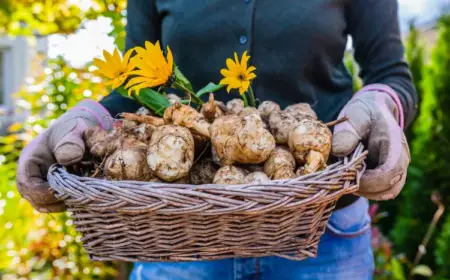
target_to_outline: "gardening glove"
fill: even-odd
[[[107,110],[100,104],[92,100],[85,100],[64,114],[53,124],[46,130],[29,143],[22,151],[19,160],[17,174],[17,188],[22,197],[29,201],[34,208],[40,212],[46,213],[51,212],[63,212],[66,208],[63,202],[57,200],[49,191],[49,185],[46,179],[48,169],[52,164],[57,163],[67,166],[78,162],[82,159],[85,149],[83,138],[83,133],[89,126],[98,125],[106,129],[111,129],[112,123],[111,117]]]
[[[398,97],[394,90],[387,86],[378,84],[374,84],[365,87],[357,93],[342,110],[339,117],[348,117],[348,121],[338,124],[334,130],[332,146],[332,153],[337,156],[346,156],[352,152],[360,141],[366,143],[368,151],[368,168],[362,176],[357,194],[372,200],[387,200],[395,198],[402,189],[406,179],[407,169],[410,162],[410,155],[408,145],[403,130],[404,123],[402,106]]]

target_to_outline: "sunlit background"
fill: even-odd
[[[16,172],[18,156],[25,145],[59,116],[83,98],[99,99],[110,92],[94,74],[90,65],[93,58],[100,56],[103,49],[110,51],[116,46],[123,49],[125,33],[126,0],[5,0],[0,2],[0,279],[126,279],[130,265],[122,263],[91,263],[80,244],[80,236],[76,233],[70,213],[46,215],[34,211],[25,200],[21,199],[16,189]],[[406,58],[410,64],[420,101],[418,116],[413,125],[406,131],[411,150],[412,160],[406,185],[402,193],[395,201],[372,205],[370,212],[373,219],[372,241],[376,260],[376,280],[396,280],[417,279],[450,280],[450,211],[441,212],[450,203],[449,148],[450,127],[450,0],[399,0],[399,20],[406,49]],[[361,86],[357,68],[350,49],[345,58],[346,65],[355,79],[355,91]]]
[[[68,61],[75,66],[82,66],[91,60],[95,56],[100,56],[103,49],[111,50],[114,46],[114,39],[107,35],[112,29],[111,20],[106,18],[101,18],[97,20],[85,22],[80,30],[75,34],[67,36],[53,35],[49,37],[49,44],[48,55],[53,58],[59,55],[63,55]],[[407,32],[408,28],[408,22],[412,19],[416,19],[418,26],[428,27],[433,24],[436,19],[442,11],[445,5],[449,5],[450,0],[399,0],[399,15],[401,27],[403,32]],[[80,7],[86,10],[91,7],[92,2],[88,0],[74,0],[71,2],[79,3]],[[80,52],[81,48],[84,51]]]

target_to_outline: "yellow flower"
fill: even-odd
[[[248,61],[251,57],[247,55],[247,51],[245,51],[240,62],[236,51],[234,54],[234,61],[229,58],[225,61],[228,69],[221,69],[220,73],[225,77],[219,83],[223,85],[228,85],[227,92],[230,92],[231,89],[239,89],[239,93],[242,95],[249,89],[250,83],[256,76],[253,72],[257,69],[253,66],[247,67]]]
[[[145,42],[145,48],[139,47],[135,48],[137,55],[133,58],[133,62],[137,69],[131,72],[132,75],[136,75],[127,84],[125,88],[129,89],[129,92],[135,91],[137,93],[144,88],[150,88],[167,84],[169,82],[173,79],[173,58],[172,53],[169,47],[167,47],[167,60],[164,56],[159,41],[157,41],[154,45],[149,42]]]
[[[94,58],[94,65],[99,68],[96,72],[101,75],[110,79],[110,81],[106,84],[110,84],[114,89],[120,87],[125,81],[128,77],[130,71],[134,69],[134,65],[130,60],[131,55],[135,49],[131,49],[127,51],[122,59],[116,47],[112,55],[106,51],[103,50],[104,60]]]

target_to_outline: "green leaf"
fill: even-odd
[[[170,104],[167,98],[160,93],[154,90],[149,88],[145,88],[145,89],[140,90],[139,95],[136,97],[140,103],[150,109],[157,114],[161,116],[163,115],[165,109],[170,106]]]
[[[183,86],[191,91],[193,91],[192,85],[191,83],[184,75],[175,64],[174,71],[175,75],[177,79]]]
[[[426,277],[431,277],[433,274],[432,270],[427,266],[425,265],[418,265],[412,270],[412,274],[416,275],[420,275]]]
[[[392,259],[391,262],[392,268],[392,272],[395,280],[406,280],[402,265],[397,259]]]
[[[205,94],[208,93],[214,92],[222,88],[225,85],[218,84],[220,85],[217,85],[213,83],[209,82],[206,86],[199,90],[196,94],[196,96],[200,97]]]

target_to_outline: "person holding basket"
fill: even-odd
[[[195,85],[220,79],[220,75],[207,69],[221,69],[224,59],[231,53],[249,51],[253,64],[258,65],[258,80],[252,85],[259,101],[272,100],[284,107],[299,102],[309,103],[323,122],[346,116],[349,120],[334,127],[332,153],[336,156],[349,155],[362,140],[368,150],[368,168],[361,178],[359,190],[356,195],[346,195],[339,199],[318,248],[318,256],[300,262],[276,257],[226,259],[214,261],[149,263],[135,263],[130,279],[372,279],[374,265],[370,234],[369,200],[391,200],[399,194],[405,182],[410,156],[404,130],[413,120],[417,104],[417,98],[408,66],[404,59],[404,51],[399,30],[396,0],[332,0],[300,1],[232,0],[196,1],[128,0],[126,49],[158,40],[170,46],[178,65]],[[19,192],[36,210],[46,213],[66,211],[65,205],[50,193],[46,175],[51,164],[70,165],[81,160],[85,151],[82,135],[85,130],[94,124],[110,130],[112,126],[111,117],[123,112],[135,112],[141,105],[114,91],[98,103],[92,100],[85,100],[67,112],[28,145],[21,153],[17,175]],[[349,36],[351,36],[364,87],[354,94],[352,77],[344,65],[343,59]],[[216,97],[223,102],[232,99],[231,95],[221,94]]]

